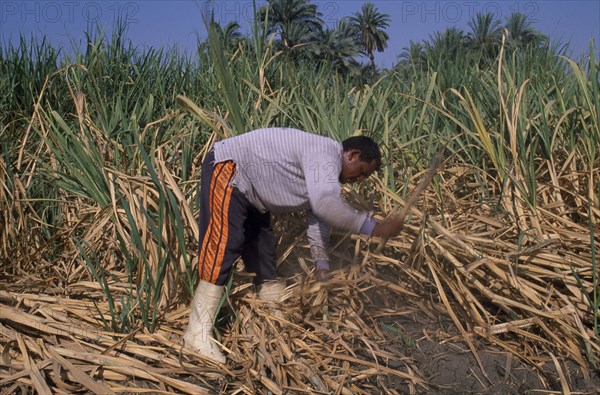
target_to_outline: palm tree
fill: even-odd
[[[527,20],[527,15],[520,13],[513,13],[507,19],[505,28],[508,32],[508,43],[515,48],[524,48],[528,46],[538,47],[548,42],[548,37],[532,27],[532,23]]]
[[[302,48],[315,42],[319,38],[320,30],[312,29],[307,25],[302,23],[294,23],[289,26],[286,30],[285,42],[282,39],[281,43],[285,49],[294,50],[298,46]]]
[[[336,29],[342,35],[351,39],[354,43],[356,47],[360,49],[360,40],[349,17],[342,17],[338,22]]]
[[[466,37],[462,31],[454,27],[451,27],[442,32],[436,32],[432,35],[430,35],[430,40],[425,45],[424,56],[430,64],[435,59],[439,59],[446,60],[451,62],[456,60],[459,55],[465,55]]]
[[[219,23],[213,22],[214,26],[219,37],[222,40],[224,47],[229,49],[234,48],[243,40],[243,35],[239,30],[241,26],[238,22],[234,21],[230,21],[223,28]]]
[[[314,39],[317,32],[321,30],[322,26],[321,14],[317,10],[316,5],[308,3],[308,0],[268,0],[266,5],[262,6],[259,10],[259,17],[263,20],[267,19],[267,34],[278,34],[281,42],[284,48],[291,48],[296,45],[309,42]]]
[[[399,61],[399,65],[410,65],[413,69],[418,70],[422,70],[425,68],[427,61],[426,61],[424,52],[425,48],[423,44],[421,43],[410,40],[408,47],[404,47],[402,53],[398,57]]]
[[[489,13],[486,14],[478,13],[468,24],[472,31],[467,36],[467,45],[472,49],[479,52],[485,59],[494,59],[498,55],[501,38],[501,30],[500,21],[494,19],[493,14]]]
[[[355,58],[359,53],[359,47],[355,40],[349,32],[349,27],[345,19],[341,19],[335,29],[326,29],[322,30],[315,45],[312,46],[311,50],[315,58],[321,61],[332,64],[335,69],[344,74],[354,74],[358,73],[359,66]]]
[[[363,52],[369,57],[373,69],[375,68],[374,55],[374,51],[382,52],[387,46],[387,42],[389,38],[388,34],[383,30],[389,26],[390,18],[388,14],[380,13],[373,3],[367,2],[363,6],[360,12],[356,12],[349,20],[358,39]]]
[[[469,56],[466,45],[466,37],[462,30],[452,27],[442,32],[436,32],[430,36],[430,40],[425,43],[424,54],[428,71],[434,71],[438,73],[439,86],[444,89],[454,85],[469,68]]]

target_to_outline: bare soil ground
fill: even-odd
[[[404,369],[408,366],[418,376],[424,379],[424,386],[413,386],[393,375],[383,374],[369,381],[372,386],[371,391],[375,388],[381,393],[459,394],[528,394],[559,393],[600,394],[600,371],[585,372],[571,360],[557,361],[558,366],[549,358],[539,358],[536,364],[527,363],[516,355],[486,342],[472,333],[468,334],[475,349],[470,348],[439,299],[437,293],[424,286],[418,296],[389,295],[376,287],[356,295],[364,304],[364,320],[379,328],[384,340],[378,342],[382,350],[399,357],[385,365],[392,369]],[[398,278],[392,266],[382,266],[375,269],[377,277],[391,279]],[[278,270],[285,276],[298,275],[298,266],[283,264]],[[357,351],[366,359],[370,358],[368,347]],[[332,269],[344,270],[344,264],[333,264]],[[567,381],[566,389],[561,382],[561,374]],[[382,311],[399,313],[387,317]],[[505,341],[510,345],[512,340],[509,334]]]
[[[429,394],[516,394],[563,393],[556,368],[552,363],[542,363],[538,366],[527,365],[512,354],[480,341],[475,342],[476,353],[480,360],[483,371],[474,355],[458,333],[451,319],[441,313],[435,317],[420,311],[383,324],[394,329],[383,332],[389,336],[389,351],[401,353],[411,359],[421,375],[426,380],[428,388],[417,392]],[[586,380],[580,368],[568,360],[560,365],[569,383],[569,389],[574,393],[597,393],[600,388],[600,375],[592,373]],[[400,382],[397,386],[391,385],[402,393],[407,389]]]

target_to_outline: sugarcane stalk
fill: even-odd
[[[404,205],[400,210],[398,216],[401,220],[403,222],[410,209],[414,205],[421,195],[427,188],[430,185],[431,181],[441,166],[443,155],[443,150],[442,150],[432,158],[430,165],[424,177],[417,185],[410,194]],[[375,251],[376,253],[380,253],[390,237],[383,237],[380,242]],[[393,213],[398,210],[394,208],[390,217],[396,215]]]

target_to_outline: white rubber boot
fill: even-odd
[[[258,299],[263,301],[270,302],[282,302],[285,296],[284,293],[286,286],[284,282],[277,280],[268,280],[259,286]]]
[[[272,315],[278,318],[285,318],[280,308],[279,303],[280,303],[287,299],[287,295],[285,293],[286,285],[284,282],[277,280],[268,280],[259,286],[258,299],[265,302],[269,302],[268,305]]]
[[[191,307],[188,325],[183,336],[184,342],[184,347],[215,361],[224,363],[226,358],[218,346],[214,342],[212,338],[213,332],[213,325],[217,312],[217,308],[224,291],[224,287],[215,285],[211,283],[201,280],[195,292]]]

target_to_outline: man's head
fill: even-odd
[[[381,154],[379,146],[371,138],[364,136],[355,136],[347,139],[342,142],[343,148],[342,170],[340,176],[340,183],[350,183],[359,182],[371,175],[375,171],[379,169],[381,165]]]

